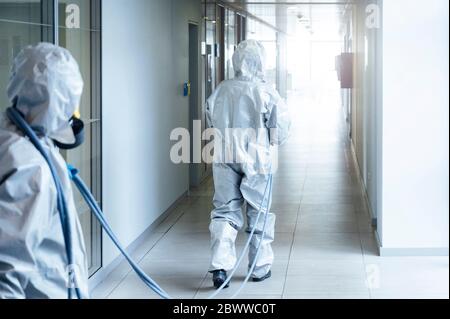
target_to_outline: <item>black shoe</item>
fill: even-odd
[[[227,279],[227,272],[223,270],[212,271],[213,275],[213,283],[215,288],[218,289],[224,284]],[[228,288],[229,286],[229,284],[228,284],[223,288]]]
[[[270,278],[271,278],[272,274],[272,273],[270,270],[266,275],[261,278],[253,278],[252,281],[255,282],[259,283],[264,281]]]

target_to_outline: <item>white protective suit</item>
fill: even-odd
[[[275,235],[275,215],[270,212],[272,189],[267,189],[266,200],[262,203],[270,172],[273,168],[271,146],[283,145],[289,137],[290,121],[287,107],[277,91],[264,81],[265,61],[265,52],[263,47],[258,41],[248,40],[241,43],[234,54],[233,59],[235,78],[220,84],[207,102],[207,117],[209,126],[216,131],[215,161],[213,168],[215,189],[214,206],[210,228],[212,239],[212,258],[210,271],[222,270],[229,271],[234,268],[237,260],[235,246],[235,242],[238,232],[245,225],[242,211],[245,201],[247,205],[247,233],[251,231],[256,222],[257,216],[262,204],[262,214],[257,226],[249,251],[249,264],[253,263],[258,245],[262,241],[261,251],[252,276],[255,279],[263,278],[271,269],[274,257],[271,245]],[[269,214],[264,239],[262,233],[266,214]]]
[[[0,299],[66,299],[68,295],[68,285],[67,258],[60,217],[57,207],[57,191],[47,162],[23,134],[3,115],[0,126]],[[88,297],[87,279],[88,275],[84,241],[73,197],[71,183],[64,160],[55,146],[53,140],[67,144],[73,143],[75,138],[69,122],[80,102],[83,88],[83,82],[78,65],[68,51],[50,44],[41,44],[34,47],[27,47],[15,59],[7,92],[9,99],[18,109],[32,128],[37,132],[43,146],[53,161],[61,180],[71,221],[74,262],[76,281],[83,297]]]

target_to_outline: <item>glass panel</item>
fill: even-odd
[[[216,17],[216,4],[205,4],[206,10],[205,22],[206,44],[207,49],[206,56],[206,96],[207,98],[212,94],[215,89],[216,85],[216,46],[215,48],[216,40],[216,26],[217,22]]]
[[[232,61],[232,57],[234,53],[235,49],[237,45],[236,32],[236,15],[233,11],[228,9],[226,14],[225,33],[225,79],[232,79],[234,76],[234,71]]]
[[[248,29],[247,38],[257,40],[261,42],[265,48],[267,56],[266,63],[266,81],[276,87],[277,83],[277,64],[278,56],[277,37],[277,33],[276,31],[257,21],[250,19],[248,21]]]
[[[42,24],[42,14],[41,9],[44,1],[37,0],[21,1],[14,0],[6,1],[1,0],[0,3],[0,20],[18,24],[18,23],[29,24],[35,24],[39,25]]]
[[[60,0],[58,9],[59,15],[59,44],[71,51],[80,66],[85,84],[84,92],[80,106],[81,112],[86,124],[86,143],[78,149],[67,153],[63,153],[67,161],[80,169],[82,177],[91,188],[96,198],[100,198],[101,192],[101,156],[100,123],[99,119],[100,111],[100,105],[99,101],[100,89],[99,83],[100,65],[99,57],[100,35],[100,26],[97,18],[100,13],[100,0],[87,1],[83,0]],[[27,45],[34,45],[40,42],[53,42],[53,11],[53,0],[31,0],[27,1],[19,0],[0,1],[0,111],[4,111],[10,104],[6,95],[6,89],[9,81],[10,71],[14,57]],[[93,219],[88,208],[76,191],[75,199],[83,228],[89,260],[91,274],[101,266],[101,230],[99,226]]]
[[[68,49],[72,54],[79,64],[84,81],[84,90],[80,106],[81,115],[86,125],[86,141],[82,146],[72,151],[63,154],[68,162],[76,167],[80,170],[80,175],[86,183],[94,191],[94,195],[99,198],[95,190],[97,172],[94,171],[95,163],[100,162],[100,144],[95,133],[100,125],[100,119],[93,116],[97,113],[95,109],[95,95],[100,92],[92,92],[94,74],[92,44],[93,35],[100,32],[91,28],[91,3],[83,0],[61,0],[59,4],[59,45]],[[100,266],[99,236],[98,225],[85,202],[79,193],[75,192],[75,198],[77,209],[83,229],[88,256],[90,272],[95,272]]]
[[[27,45],[33,45],[45,40],[48,34],[51,34],[51,25],[40,22],[52,19],[45,15],[45,1],[31,1],[27,2],[19,1],[11,1],[5,2],[1,1],[0,4],[0,111],[4,111],[7,107],[11,106],[6,94],[6,89],[9,81],[11,66],[16,55]]]
[[[59,0],[59,27],[65,29],[79,30],[86,31],[100,31],[99,26],[96,26],[91,23],[91,10],[93,1],[79,0]]]
[[[226,20],[226,9],[222,6],[217,6],[216,35],[216,44],[217,48],[216,57],[216,83],[218,84],[222,82],[225,78],[225,59],[226,43],[225,39],[226,33],[226,26],[225,28]]]

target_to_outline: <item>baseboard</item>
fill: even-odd
[[[449,257],[449,248],[388,248],[380,247],[380,256],[383,257]]]
[[[382,247],[378,232],[375,232],[375,237],[378,249],[378,253],[380,257],[449,257],[449,248],[390,248]]]
[[[375,235],[376,245],[377,243],[378,256],[381,256],[381,252],[380,249],[382,246],[381,241],[378,230],[375,230],[374,235]]]
[[[190,186],[191,189],[191,187],[195,189],[201,187],[201,185],[209,179],[212,175],[212,170],[208,170],[199,178],[198,185]]]
[[[372,218],[371,222],[373,227],[376,229],[378,224],[378,219],[376,218]],[[369,209],[370,211],[370,208]]]
[[[372,207],[370,204],[367,188],[363,180],[361,173],[361,168],[359,164],[358,159],[354,145],[352,140],[350,140],[352,157],[354,162],[356,166],[357,176],[360,186],[361,187],[363,191],[365,204],[371,218],[372,226],[376,229],[378,224],[378,220],[376,214],[373,212]]]
[[[146,241],[148,237],[154,233],[155,229],[165,221],[179,204],[183,199],[185,199],[188,193],[186,192],[179,198],[151,225],[132,243],[125,250],[131,255]],[[110,263],[99,270],[89,279],[89,286],[91,292],[110,275],[125,259],[122,255],[120,255]]]
[[[200,185],[207,181],[212,175],[212,170],[208,170],[202,177],[200,181]]]

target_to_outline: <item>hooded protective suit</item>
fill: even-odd
[[[0,299],[20,299],[24,298],[39,299],[66,299],[68,295],[68,283],[67,258],[60,217],[57,208],[57,191],[48,164],[35,148],[12,123],[3,116],[0,125]],[[54,144],[54,140],[67,144],[73,143],[75,138],[69,122],[80,102],[83,88],[83,83],[78,64],[67,50],[48,44],[40,44],[34,47],[27,47],[15,59],[7,92],[10,100],[22,114],[25,119],[38,134],[44,148],[54,163],[63,187],[71,220],[75,275],[75,279],[83,297],[88,297],[87,280],[88,276],[86,255],[82,232],[74,202],[71,184],[65,161]]]
[[[239,230],[245,225],[242,213],[243,204],[247,202],[247,232],[250,232],[255,224],[264,196],[269,177],[270,170],[274,168],[272,160],[271,145],[282,145],[288,140],[290,121],[287,107],[277,91],[264,81],[265,61],[265,52],[263,47],[258,41],[248,40],[241,43],[234,54],[233,59],[235,78],[220,84],[207,102],[207,117],[209,126],[216,131],[215,161],[213,168],[215,189],[214,206],[210,228],[212,239],[212,258],[210,271],[222,270],[229,271],[234,268],[236,261],[235,241]],[[262,278],[270,271],[274,258],[271,245],[275,234],[275,215],[265,208],[271,203],[272,190],[268,189],[262,209],[263,214],[259,221],[250,247],[249,256],[250,265],[254,262],[257,246],[262,241],[261,251],[252,275],[254,279]],[[266,214],[269,214],[264,239],[262,234]]]

